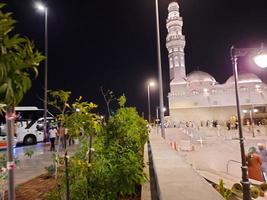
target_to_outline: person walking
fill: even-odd
[[[263,173],[262,175],[261,167],[262,163],[260,159],[259,155],[258,155],[255,147],[250,147],[246,156],[247,163],[248,169],[248,175],[250,179],[253,179],[262,182],[264,182]]]
[[[265,147],[262,143],[258,143],[257,145],[259,150],[259,155],[262,162],[261,168],[264,176],[265,182],[267,178],[267,151]]]
[[[50,147],[50,151],[55,151],[55,141],[57,133],[57,131],[56,127],[52,126],[54,127],[50,127],[49,132],[51,146]]]

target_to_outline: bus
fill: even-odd
[[[28,107],[15,107],[15,111],[17,116],[15,123],[15,133],[16,143],[19,144],[27,145],[31,145],[35,144],[39,142],[43,142],[45,138],[43,127],[44,123],[43,113],[44,115],[44,109],[40,109],[36,107],[32,107],[26,106]],[[55,123],[55,119],[53,115],[49,112],[47,112],[47,123],[52,124],[50,123]],[[5,135],[6,133],[5,121],[4,118],[0,121],[2,122],[0,130],[0,136],[1,134]]]

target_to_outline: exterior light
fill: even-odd
[[[80,112],[80,109],[78,108],[76,108],[76,112]]]
[[[163,108],[163,112],[166,112],[167,109],[164,107]]]
[[[44,12],[46,10],[46,6],[42,3],[41,2],[37,2],[35,5],[36,9],[40,11],[40,12]]]
[[[258,109],[253,109],[254,114],[255,113],[259,111]]]
[[[204,92],[208,92],[208,89],[206,88],[203,89]]]
[[[150,101],[150,87],[154,87],[155,86],[155,82],[153,81],[148,81],[147,84],[147,88],[148,102],[148,122],[151,123],[151,117],[150,104],[151,104]]]
[[[150,83],[149,81],[149,86],[153,86],[151,87],[155,86],[155,82],[151,81]]]
[[[243,113],[247,113],[249,111],[247,110],[243,110]]]
[[[266,68],[267,66],[267,54],[266,53],[262,54],[263,53],[259,54],[258,55],[254,57],[254,61],[256,64],[257,65],[262,68]]]

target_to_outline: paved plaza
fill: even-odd
[[[39,143],[36,145],[21,147],[17,147],[13,149],[15,157],[20,161],[16,167],[15,172],[15,181],[16,185],[23,183],[31,179],[47,172],[45,168],[52,164],[52,155],[54,152],[49,151],[50,147],[50,146],[43,143]],[[31,158],[27,156],[25,156],[25,152],[30,149],[34,152]],[[68,146],[68,152],[71,154],[76,146]],[[2,154],[6,153],[6,151],[5,150],[0,152]]]
[[[223,126],[218,133],[218,129],[214,128],[208,128],[204,128],[196,129],[190,129],[166,128],[166,143],[170,144],[174,142],[176,143],[176,147],[178,154],[182,156],[186,161],[188,163],[201,174],[208,174],[220,177],[225,180],[229,180],[231,182],[239,182],[241,179],[241,168],[240,147],[238,137],[238,130],[232,130],[228,131]],[[244,128],[245,144],[245,148],[247,153],[248,148],[252,146],[256,146],[260,142],[266,144],[267,140],[265,133],[264,126],[256,128],[260,130],[259,132],[255,131],[256,133],[255,137],[252,137],[252,133],[248,129]],[[193,150],[189,151],[182,151],[183,141],[189,141],[193,146]],[[160,131],[157,132],[155,128],[153,131],[154,134],[160,134]]]

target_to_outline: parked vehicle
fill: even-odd
[[[43,129],[44,119],[43,117],[44,111],[43,109],[39,109],[36,107],[15,107],[15,109],[17,117],[15,124],[15,135],[17,144],[31,145],[40,142],[44,141],[45,136],[44,133]],[[55,119],[53,115],[49,112],[48,111],[47,119],[47,123],[54,123]],[[0,133],[5,133],[6,132],[5,127],[2,126]],[[3,124],[5,123],[4,121]]]

